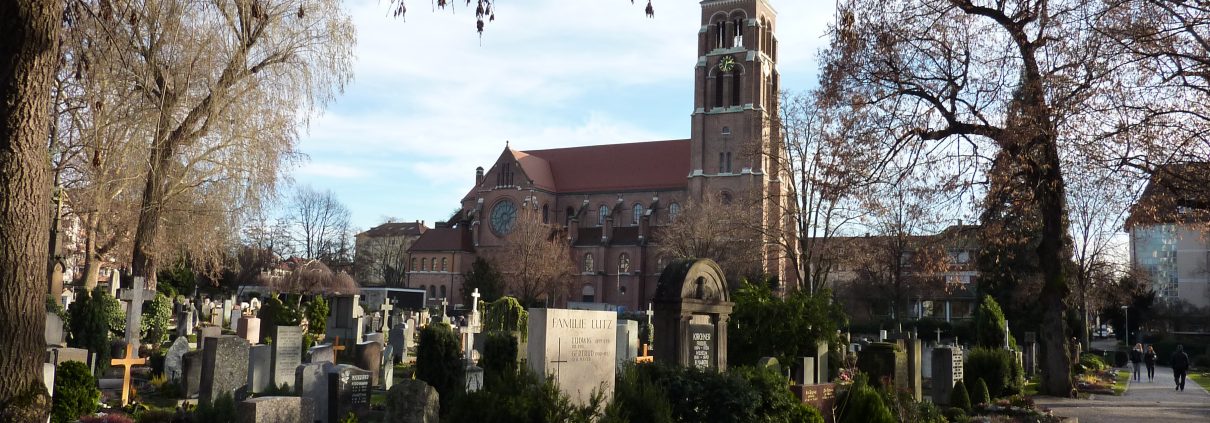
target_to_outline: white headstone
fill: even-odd
[[[528,325],[528,362],[531,369],[541,377],[553,376],[562,392],[570,396],[573,402],[581,405],[588,404],[594,390],[602,390],[607,403],[612,396],[616,366],[616,312],[538,308],[530,310]]]

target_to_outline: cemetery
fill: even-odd
[[[1210,10],[1206,1],[734,0],[615,2],[604,0],[449,1],[235,0],[78,1],[14,0],[0,7],[0,281],[1,423],[790,423],[1064,423],[1147,420],[1210,422],[1210,61]],[[406,22],[408,8],[427,10],[437,24]],[[438,31],[450,21],[466,30],[454,35]]]
[[[164,292],[149,291],[137,277],[115,297],[99,289],[73,303],[69,325],[52,312],[46,318],[63,330],[47,332],[48,373],[56,373],[53,422],[83,421],[86,416],[124,416],[134,422],[208,421],[212,418],[234,418],[249,422],[347,422],[526,421],[535,415],[556,416],[554,421],[668,421],[742,422],[763,419],[812,422],[903,421],[942,422],[994,417],[998,421],[1063,421],[1035,407],[1026,392],[1026,361],[993,299],[984,298],[974,340],[923,339],[917,332],[879,332],[876,341],[844,331],[845,314],[834,305],[786,320],[781,308],[799,308],[825,300],[804,293],[776,299],[765,286],[746,282],[731,291],[721,268],[710,259],[669,262],[648,311],[634,313],[521,306],[512,296],[481,302],[478,290],[465,320],[444,319],[440,304],[427,311],[427,322],[417,310],[364,302],[358,294],[342,293],[309,296],[271,291],[266,298],[174,297],[163,314],[146,298],[165,298]],[[1114,372],[1098,357],[1084,354],[1079,370],[1082,381]],[[121,313],[143,300],[142,313]],[[752,327],[764,328],[765,336],[751,337]],[[1027,352],[1034,339],[1022,340]]]

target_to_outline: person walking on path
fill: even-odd
[[[1184,391],[1187,373],[1190,363],[1188,355],[1183,350],[1183,345],[1178,345],[1176,350],[1173,354],[1170,361],[1173,371],[1176,384],[1176,390]]]
[[[1136,381],[1140,381],[1141,365],[1143,361],[1143,348],[1141,343],[1137,343],[1131,351],[1129,357],[1134,369],[1133,374],[1133,379]]]
[[[1144,355],[1144,361],[1146,365],[1148,378],[1148,382],[1153,382],[1155,374],[1155,367],[1157,355],[1152,345],[1148,345],[1146,353]]]

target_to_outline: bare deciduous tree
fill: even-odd
[[[753,220],[745,199],[732,199],[730,204],[718,196],[706,195],[700,200],[686,203],[674,221],[664,227],[659,234],[658,255],[672,258],[708,258],[714,260],[724,271],[733,287],[738,287],[742,279],[759,276],[762,253],[759,231],[754,230]]]
[[[542,223],[540,213],[523,204],[512,229],[505,237],[504,244],[492,261],[497,264],[505,283],[506,291],[515,295],[526,305],[538,304],[545,301],[549,303],[568,290],[574,267],[567,244],[556,230],[555,226]]]
[[[1039,225],[1036,249],[1041,278],[1043,380],[1040,391],[1067,396],[1072,388],[1065,318],[1070,284],[1064,268],[1069,259],[1066,183],[1063,156],[1071,152],[1094,164],[1109,168],[1138,167],[1144,171],[1177,158],[1206,157],[1206,145],[1198,131],[1179,131],[1165,125],[1184,119],[1180,114],[1205,107],[1205,103],[1189,106],[1189,88],[1165,81],[1162,73],[1136,60],[1103,35],[1107,19],[1135,11],[1123,1],[1122,7],[1089,0],[1046,1],[907,0],[899,1],[848,0],[840,4],[829,47],[822,53],[822,88],[831,99],[865,110],[863,124],[880,130],[885,136],[872,138],[869,146],[889,156],[934,162],[947,157],[949,165],[936,171],[955,176],[953,188],[959,189],[982,183],[994,156],[1005,155],[1014,166],[1010,186],[1025,193],[1036,210]]]
[[[316,191],[307,185],[296,189],[288,206],[296,250],[295,254],[307,259],[318,259],[329,265],[346,262],[351,255],[348,239],[350,231],[349,222],[351,214],[347,207],[337,199],[334,193],[329,190],[322,192]]]

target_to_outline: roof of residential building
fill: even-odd
[[[454,252],[458,251],[469,252],[474,252],[474,246],[470,231],[465,228],[436,228],[426,230],[413,244],[408,250],[408,252],[417,252],[421,251],[436,252]]]
[[[382,237],[409,236],[418,236],[429,230],[422,221],[417,221],[413,222],[391,222],[380,225],[358,234],[357,237],[369,237],[373,238]]]
[[[1130,208],[1130,213],[1125,223],[1127,230],[1133,226],[1162,223],[1210,222],[1210,163],[1205,162],[1170,164],[1156,169],[1140,197]]]

